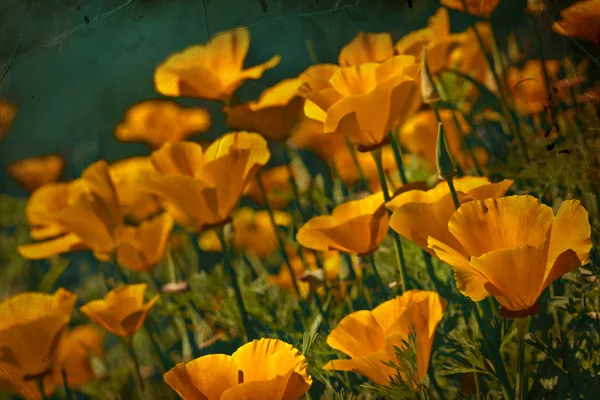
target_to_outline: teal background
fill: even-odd
[[[76,177],[86,165],[100,158],[112,161],[128,156],[149,153],[144,145],[119,143],[113,137],[113,130],[128,106],[145,99],[161,97],[153,89],[153,73],[156,66],[171,54],[193,44],[206,42],[215,33],[242,25],[249,27],[252,42],[245,64],[252,65],[265,61],[275,54],[282,54],[280,66],[266,72],[261,81],[248,81],[243,93],[246,100],[257,97],[261,90],[286,77],[297,75],[312,63],[306,43],[310,39],[319,62],[336,62],[339,50],[361,30],[369,32],[391,32],[394,42],[410,31],[423,27],[440,4],[436,0],[414,0],[412,8],[403,0],[265,0],[269,10],[264,13],[259,0],[1,0],[0,5],[0,97],[19,105],[20,111],[12,130],[0,145],[0,192],[21,195],[27,194],[6,176],[4,169],[10,162],[31,156],[58,153],[68,158],[63,179]],[[502,37],[506,31],[515,30],[518,36],[529,33],[524,13],[526,1],[503,0],[493,16],[498,37]],[[182,99],[180,103],[205,106],[213,116],[213,127],[204,138],[214,138],[227,131],[218,103],[192,99]],[[547,29],[550,21],[542,21],[545,30],[543,36],[551,45],[546,50],[564,57],[566,43]],[[451,12],[453,31],[464,30],[469,20],[461,13]],[[554,0],[547,15],[555,15],[557,10],[572,2]],[[532,51],[530,42],[524,41],[520,44],[528,51]]]

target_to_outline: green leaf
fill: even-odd
[[[58,258],[58,260],[52,264],[50,268],[43,278],[39,286],[39,290],[42,292],[50,292],[57,281],[64,272],[69,264],[69,260],[66,258]]]

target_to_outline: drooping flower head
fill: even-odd
[[[62,173],[64,168],[64,159],[57,155],[46,155],[48,156],[32,157],[28,158],[11,163],[7,168],[8,174],[22,187],[29,192],[32,192],[43,185],[57,181]]]

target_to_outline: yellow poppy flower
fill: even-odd
[[[144,296],[147,289],[147,284],[131,284],[120,286],[112,290],[105,295],[104,299],[94,300],[83,305],[80,309],[84,314],[107,330],[115,335],[122,337],[129,337],[136,333],[142,326],[150,310],[159,298],[159,294],[156,295],[146,303],[144,303]]]
[[[277,248],[278,244],[275,230],[272,225],[268,212],[264,210],[255,211],[254,209],[247,207],[243,207],[234,211],[232,215],[233,235],[233,239],[235,248],[241,251],[250,251],[259,258],[262,259]],[[222,251],[219,239],[215,230],[210,230],[201,233],[199,239],[199,245],[201,249],[205,251],[220,252]],[[281,211],[275,211],[274,214],[275,221],[278,226],[287,226],[291,223],[291,219],[288,213]]]
[[[491,295],[502,305],[504,315],[510,317],[523,317],[536,312],[538,307],[536,303],[544,289],[556,279],[588,262],[592,244],[588,213],[578,200],[568,200],[563,202],[555,217],[551,208],[540,203],[536,198],[526,195],[520,195],[465,203],[453,214],[448,223],[448,229],[454,240],[450,242],[432,237],[428,238],[428,245],[439,258],[452,266],[459,291],[474,301],[479,301]]]
[[[108,167],[105,161],[98,161],[87,168],[82,174],[81,178],[86,188],[72,204],[47,217],[47,220],[61,226],[66,233],[61,236],[37,243],[19,246],[18,250],[21,255],[29,259],[41,259],[79,249],[86,248],[92,250],[96,258],[107,261],[118,245],[123,220],[117,196],[109,176]]]
[[[399,137],[401,142],[411,153],[423,157],[427,163],[431,171],[436,170],[436,148],[438,132],[438,121],[435,113],[431,110],[421,111],[409,118],[399,129]],[[440,114],[446,135],[447,142],[455,162],[460,166],[463,171],[467,171],[474,167],[473,161],[465,146],[464,140],[456,126],[453,118],[451,110],[441,109]],[[484,148],[473,148],[475,155],[480,166],[487,164],[488,155]],[[460,113],[456,113],[457,118],[461,126],[462,132],[467,135],[471,134],[472,128]]]
[[[287,207],[294,197],[290,181],[290,178],[295,179],[296,175],[296,169],[292,165],[292,178],[286,165],[281,165],[260,172],[261,181],[267,194],[269,206],[274,209],[282,209]],[[243,195],[251,198],[257,204],[261,206],[265,206],[265,201],[257,182],[254,178],[245,189]]]
[[[18,109],[15,105],[8,102],[4,100],[0,99],[0,141],[4,138],[11,128],[17,115]]]
[[[52,294],[29,292],[18,294],[5,300],[0,303],[0,389],[5,389],[24,397],[37,399],[41,397],[35,380],[44,377],[44,391],[47,396],[51,395],[54,390],[52,375],[58,364],[58,346],[63,331],[69,323],[77,295],[61,288]]]
[[[359,32],[355,38],[341,49],[338,59],[339,66],[350,66],[373,62],[380,63],[392,58],[394,54],[392,39],[390,33],[371,33]]]
[[[284,140],[289,136],[292,129],[301,118],[304,101],[298,94],[298,89],[303,82],[299,77],[284,80],[262,92],[258,100],[231,107],[224,107],[227,115],[227,125],[236,130],[246,130],[255,131],[272,140]]]
[[[142,185],[150,192],[160,196],[169,201],[175,207],[188,215],[188,222],[197,230],[227,223],[245,188],[261,167],[267,163],[270,157],[266,141],[260,134],[247,132],[231,132],[213,142],[204,152],[200,145],[190,142],[172,142],[151,154],[151,160],[158,175],[142,179]]]
[[[143,222],[138,227],[128,226],[124,227],[121,235],[121,243],[117,249],[117,260],[120,265],[135,271],[151,271],[162,258],[165,252],[168,238],[173,226],[173,218],[169,215],[165,213]]]
[[[214,36],[206,45],[196,45],[189,47],[182,52],[173,54],[157,67],[154,77],[156,90],[163,95],[177,97],[197,97],[228,102],[235,91],[248,79],[259,79],[265,70],[273,68],[280,62],[280,56],[276,55],[266,62],[243,70],[243,64],[247,54],[250,43],[250,36],[247,28],[243,27],[219,33]]]
[[[442,5],[453,9],[461,11],[465,11],[463,1],[466,3],[467,10],[469,14],[480,16],[489,16],[496,8],[501,0],[440,0]]]
[[[347,147],[346,147],[332,155],[331,160],[335,165],[339,177],[344,184],[352,186],[360,182],[360,176],[358,170],[355,165],[351,154]],[[365,178],[370,191],[375,192],[381,190],[379,174],[374,160],[370,153],[366,153],[356,152],[355,155]],[[382,158],[384,171],[388,173],[393,173],[398,170],[396,160],[392,149],[389,145],[382,148]]]
[[[517,110],[523,114],[536,114],[542,112],[549,104],[549,95],[547,89],[547,85],[542,68],[541,60],[528,60],[522,70],[515,67],[508,68],[507,75],[508,85],[514,99]],[[546,68],[551,80],[556,80],[561,66],[559,60],[546,60]]]
[[[388,132],[394,127],[398,125],[420,106],[421,99],[416,78],[420,71],[420,64],[415,62],[415,58],[411,56],[396,56],[382,63],[368,63],[354,66],[342,67],[333,66],[305,72],[307,81],[300,87],[299,92],[306,100],[304,110],[306,116],[323,123],[323,132],[329,134],[337,133],[342,134],[365,150],[379,147],[386,141]]]
[[[148,217],[157,213],[161,208],[161,203],[156,197],[142,190],[136,183],[144,176],[152,175],[155,172],[149,157],[143,157],[140,156],[123,159],[113,163],[109,167],[109,173],[113,184],[117,193],[123,215],[127,217],[136,223],[140,223]]]
[[[386,204],[387,208],[393,211],[390,221],[390,227],[402,236],[410,240],[423,249],[434,255],[436,254],[426,245],[429,236],[454,245],[455,241],[448,229],[448,222],[454,212],[455,208],[447,182],[443,181],[428,191],[412,190],[399,195]],[[486,177],[465,177],[452,179],[460,202],[463,203],[468,201],[502,197],[506,193],[512,184],[513,180],[506,180],[496,183],[491,183]],[[422,221],[427,221],[426,225]]]
[[[593,42],[596,46],[600,46],[600,0],[585,0],[576,2],[564,9],[560,13],[560,20],[553,23],[552,29],[561,35],[576,38]]]
[[[303,116],[300,121],[293,129],[290,137],[287,142],[288,146],[295,149],[300,149],[311,150],[321,158],[327,160],[334,154],[339,151],[347,148],[346,142],[344,136],[340,134],[323,134],[323,123]]]
[[[447,302],[435,292],[411,290],[402,295],[381,304],[371,311],[365,310],[352,313],[341,320],[337,327],[332,330],[327,339],[328,345],[348,355],[349,359],[329,361],[323,368],[327,370],[350,371],[366,376],[377,384],[387,385],[397,370],[384,364],[389,361],[398,362],[394,347],[404,348],[403,340],[407,340],[413,325],[417,339],[417,359],[418,379],[422,381],[428,370],[433,341],[439,323],[443,317]]]
[[[141,142],[153,149],[159,148],[167,142],[184,140],[193,135],[206,132],[211,128],[211,117],[207,110],[200,108],[186,108],[179,106],[175,101],[156,99],[143,101],[134,105],[127,110],[122,121],[115,127],[115,139],[124,142]]]
[[[332,215],[313,217],[302,226],[295,237],[302,246],[318,251],[335,250],[362,255],[369,254],[375,251],[383,241],[388,231],[388,213],[384,206],[384,197],[382,191],[361,199],[350,201],[339,206],[334,209]]]
[[[230,356],[222,354],[214,354],[201,357],[186,363],[178,364],[164,375],[164,379],[183,400],[205,399],[210,400],[265,400],[269,399],[296,400],[309,390],[313,380],[308,374],[308,364],[305,357],[291,345],[277,339],[261,339],[253,341],[242,346]]]
[[[43,185],[57,181],[62,173],[64,168],[64,162],[63,158],[57,155],[47,155],[49,156],[32,157],[14,162],[7,167],[8,174],[22,187],[27,191],[32,192]]]

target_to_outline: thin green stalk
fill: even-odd
[[[515,390],[515,400],[521,400],[525,399],[526,392],[527,388],[526,382],[527,380],[524,373],[525,365],[524,359],[525,347],[525,336],[529,320],[529,316],[524,318],[517,318],[515,322],[517,329],[518,351],[518,372],[516,385]]]
[[[152,331],[148,327],[144,325],[143,329],[146,335],[147,335],[155,353],[159,360],[160,366],[163,373],[168,371],[170,368],[170,364],[171,364],[164,354],[160,346],[156,340]]]
[[[375,257],[372,253],[371,255],[367,256],[372,266],[374,274],[378,284],[380,287],[384,295],[387,295],[388,293],[387,287],[384,284],[382,279],[375,261]]]
[[[454,205],[457,210],[460,206],[460,204],[455,187],[454,186],[453,181],[454,180],[450,179],[445,180],[447,181],[452,197]]]
[[[46,400],[49,398],[45,395],[44,388],[44,382],[43,377],[40,378],[35,380],[38,387],[41,397],[42,400]]]
[[[442,288],[440,286],[440,282],[439,284],[438,280],[435,275],[435,272],[431,258],[431,256],[427,251],[423,250],[422,251],[423,257],[425,262],[427,271],[434,286],[436,292],[441,293]]]
[[[254,280],[258,279],[258,274],[254,268],[251,261],[250,261],[246,252],[242,251],[241,252],[242,258],[244,262],[251,272],[252,278]]]
[[[187,330],[184,317],[182,315],[177,314],[173,316],[173,318],[177,331],[178,331],[182,341],[182,356],[184,361],[190,361],[193,356],[193,348],[190,339],[188,330]],[[172,252],[170,248],[167,251],[167,269],[168,279],[173,283],[177,283],[177,275],[174,261]],[[184,298],[184,296],[180,293]]]
[[[71,390],[68,385],[67,381],[67,377],[66,372],[64,369],[61,369],[61,374],[63,382],[63,388],[64,386],[66,400],[71,400],[73,399],[73,395]]]
[[[142,393],[145,392],[145,387],[143,379],[140,372],[140,366],[139,361],[134,349],[133,344],[132,338],[129,337],[124,339],[127,349],[131,358],[134,363],[135,375]]]
[[[346,144],[349,152],[350,152],[352,160],[359,175],[361,184],[365,190],[369,191],[369,189],[368,184],[361,166],[358,159],[356,152],[356,150],[348,138],[346,138]]]
[[[284,150],[284,155],[285,159],[284,161],[289,174],[289,180],[292,187],[294,198],[299,212],[301,216],[303,221],[307,220],[301,203],[301,199],[298,186],[296,180],[294,176],[294,171],[291,164],[292,160],[289,148],[286,146]],[[267,200],[265,196],[265,203]]]
[[[437,103],[432,103],[431,106],[434,112],[438,122],[439,123],[443,125],[440,114],[439,113],[439,109]],[[459,164],[457,163],[455,163],[454,168],[455,166],[457,176],[462,176],[463,174],[463,172]]]
[[[219,238],[223,254],[224,267],[227,273],[230,277],[231,283],[233,287],[237,303],[241,315],[244,334],[244,341],[249,342],[251,335],[248,314],[245,307],[241,290],[236,273],[231,262],[229,251],[224,235],[223,226],[216,229],[218,237]]]
[[[401,152],[398,144],[394,135],[391,132],[387,135],[389,136],[391,140],[391,144],[394,154],[397,165],[400,174],[402,185],[406,185],[408,182],[403,165],[403,161]]]
[[[406,264],[402,248],[400,237],[397,232],[393,231],[392,236],[394,241],[396,253],[396,258],[397,262],[400,287],[402,293],[406,292],[408,286],[406,280],[408,276]],[[381,147],[372,151],[371,154],[372,155],[377,167],[381,185],[386,203],[391,200],[385,177],[382,160]],[[391,214],[390,209],[387,213]]]

